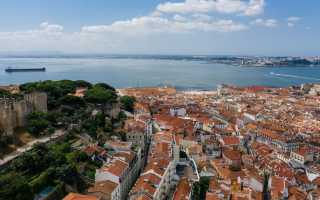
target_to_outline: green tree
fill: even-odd
[[[57,111],[52,111],[48,113],[47,112],[47,116],[46,118],[50,123],[53,126],[57,126],[59,121],[62,121],[64,116],[65,115],[61,112]]]
[[[98,125],[96,121],[92,119],[88,119],[84,121],[82,125],[82,129],[83,127],[91,137],[96,138],[97,138]]]
[[[210,179],[209,177],[201,177],[199,182],[195,183],[193,186],[193,194],[192,199],[195,200],[205,200],[206,196],[206,192],[207,192],[209,187]]]
[[[87,102],[98,104],[106,104],[116,102],[117,98],[116,92],[112,90],[108,90],[103,87],[99,86],[94,86],[94,87],[90,89],[86,92],[85,97],[84,97]]]
[[[49,81],[33,82],[20,85],[21,92],[22,91],[28,93],[35,91],[47,92],[48,96],[48,106],[51,110],[59,106],[59,99],[64,96],[70,93],[74,93],[76,89],[77,85],[75,81],[67,80],[55,81],[47,80]]]
[[[27,179],[23,176],[19,174],[14,172],[11,172],[0,176],[0,198],[2,199],[19,200],[23,199],[24,200],[29,200],[33,199],[34,194],[33,196],[30,186],[28,184]]]
[[[136,101],[135,97],[129,96],[123,96],[120,98],[121,108],[123,109],[130,112],[133,112],[134,108],[134,104]]]
[[[75,85],[78,87],[91,88],[92,86],[92,84],[86,81],[82,80],[77,80],[76,82],[75,80]]]
[[[263,189],[263,200],[270,200],[269,185],[269,181],[270,175],[266,173],[264,174]]]
[[[8,97],[12,95],[8,92],[8,91],[0,89],[0,98],[4,97]]]
[[[66,95],[59,99],[59,103],[62,105],[71,106],[69,107],[77,108],[84,107],[86,104],[84,100],[82,100],[84,99],[76,96],[68,95]]]
[[[111,86],[105,83],[98,83],[94,85],[96,86],[94,87],[101,87],[107,90],[117,91],[114,89],[116,88],[114,88]]]
[[[61,181],[69,184],[73,184],[77,182],[78,174],[75,166],[72,166],[68,164],[64,164],[64,165],[57,166],[55,170],[55,174],[57,178]]]
[[[39,136],[41,132],[42,132],[49,127],[49,122],[47,119],[47,114],[42,112],[32,112],[34,113],[30,113],[27,117],[27,129],[30,133],[34,135]]]

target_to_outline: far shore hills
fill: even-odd
[[[146,55],[139,55],[111,54],[50,54],[0,54],[0,59],[9,58],[15,58],[19,59],[26,58],[35,58],[62,59],[111,59],[142,59],[163,60],[186,61],[197,61],[206,63],[221,64],[237,66],[246,67],[307,67],[320,66],[320,56],[253,56],[219,55],[154,55],[150,54]]]

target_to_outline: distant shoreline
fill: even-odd
[[[300,67],[320,67],[320,56],[308,57],[299,56],[295,57],[287,56],[288,57],[282,56],[222,56],[209,55],[205,56],[195,55],[110,55],[94,54],[90,55],[82,54],[64,54],[62,55],[0,55],[0,60],[3,59],[95,59],[99,60],[110,59],[124,59],[147,60],[161,60],[180,61],[203,62],[206,64],[217,64],[233,66],[237,67],[250,68],[256,67],[257,68],[272,68],[293,67],[291,68]]]

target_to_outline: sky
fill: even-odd
[[[320,55],[320,14],[318,10],[320,6],[320,0],[166,0],[52,0],[0,0],[0,53],[86,53],[93,54],[97,53],[112,54],[183,54],[206,55],[256,55],[285,56],[311,56]]]

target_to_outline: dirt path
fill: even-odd
[[[49,136],[44,137],[36,139],[33,140],[29,142],[21,147],[17,148],[14,152],[10,153],[2,158],[1,160],[0,158],[0,166],[3,165],[19,156],[23,153],[29,150],[33,147],[34,144],[41,143],[45,143],[49,142],[49,141],[60,137],[64,135],[65,135],[66,132],[62,130],[57,130],[55,133]]]

